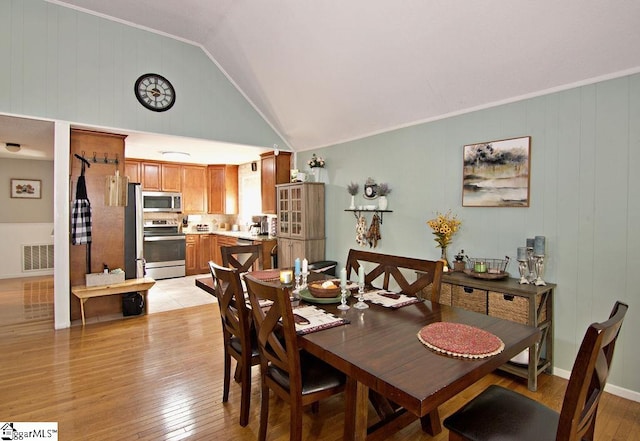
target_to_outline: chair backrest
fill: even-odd
[[[438,303],[440,296],[443,266],[443,261],[432,261],[413,258],[403,257],[350,249],[346,265],[347,277],[353,280],[357,280],[357,276],[360,266],[366,263],[372,264],[373,268],[365,275],[365,285],[373,286],[376,279],[383,276],[382,286],[377,286],[378,288],[389,289],[390,280],[393,280],[404,294],[415,295],[424,288],[431,285],[431,301]],[[402,270],[409,271],[418,278],[412,283],[408,282],[406,277]]]
[[[223,266],[237,268],[241,274],[253,270],[263,270],[262,246],[258,244],[254,245],[246,245],[224,246],[220,247]],[[254,268],[254,263],[258,262],[258,267]]]
[[[226,342],[232,336],[239,339],[242,348],[250,351],[251,345],[251,325],[250,312],[245,302],[243,289],[238,270],[234,268],[228,268],[220,266],[210,260],[209,265],[214,280],[215,292],[219,306],[223,329],[224,338]]]
[[[627,304],[616,302],[608,320],[602,323],[595,323],[589,326],[586,332],[574,363],[563,402],[556,439],[558,441],[581,440],[585,435],[592,434],[583,439],[593,439],[593,433],[598,404],[606,384],[610,369],[616,341],[624,318],[628,308]]]
[[[288,288],[259,280],[248,274],[244,277],[252,309],[252,313],[257,333],[257,337],[261,358],[261,373],[266,373],[270,367],[274,367],[281,371],[289,377],[289,392],[291,396],[302,395],[302,382],[299,352],[294,318]],[[264,308],[260,308],[260,299],[272,300],[273,304]],[[273,383],[271,387],[279,387]]]

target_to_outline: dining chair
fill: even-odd
[[[625,303],[616,302],[608,320],[602,323],[595,323],[589,326],[584,337],[573,366],[560,413],[553,410],[523,395],[496,385],[492,385],[444,421],[444,426],[449,429],[449,441],[471,440],[476,441],[494,440],[541,441],[593,441],[598,404],[609,374],[616,341],[628,307]]]
[[[345,382],[345,375],[323,361],[304,351],[299,350],[293,313],[288,288],[283,287],[258,280],[249,273],[244,277],[250,299],[260,353],[261,391],[261,404],[259,440],[264,441],[266,436],[269,408],[269,390],[290,404],[290,440],[299,441],[302,437],[302,425],[303,407],[343,391]],[[261,308],[260,299],[269,300],[273,302],[268,308]]]
[[[240,275],[252,270],[263,270],[262,245],[258,244],[254,245],[245,245],[223,246],[220,247],[222,258],[222,266],[238,268]],[[256,268],[253,264],[257,264]]]
[[[347,277],[353,280],[357,280],[359,267],[367,263],[370,268],[365,275],[365,286],[372,286],[377,283],[376,279],[382,277],[382,285],[376,287],[389,290],[392,281],[396,283],[402,293],[415,296],[420,296],[424,288],[431,285],[431,302],[439,302],[443,269],[443,262],[396,256],[359,250],[349,249],[346,266]],[[407,281],[407,272],[415,274],[417,279],[412,282]]]
[[[251,389],[251,367],[259,364],[260,358],[254,329],[251,324],[251,314],[245,302],[244,293],[241,283],[238,269],[221,267],[210,260],[209,264],[215,287],[215,293],[219,306],[224,344],[224,366],[223,403],[228,401],[230,382],[231,356],[236,360],[235,380],[241,384],[240,426],[248,425]]]

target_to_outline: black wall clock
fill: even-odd
[[[150,110],[158,112],[167,111],[174,105],[176,98],[175,90],[171,83],[166,78],[157,74],[149,73],[140,76],[136,81],[134,87],[134,92],[139,102],[145,107]]]

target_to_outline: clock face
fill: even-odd
[[[162,76],[157,74],[144,74],[137,79],[135,83],[134,90],[136,96],[139,102],[145,107],[150,110],[159,112],[168,110],[174,105],[176,97],[174,88],[168,80]]]

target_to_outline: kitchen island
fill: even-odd
[[[252,245],[253,244],[258,244],[262,245],[262,255],[263,269],[268,269],[272,268],[271,252],[276,245],[276,237],[268,235],[253,235],[249,232],[221,230],[205,231],[189,231],[192,229],[185,229],[186,237],[186,275],[204,274],[209,273],[208,262],[211,260],[218,264],[222,265],[222,259],[220,251],[220,246],[234,246],[240,244]]]

